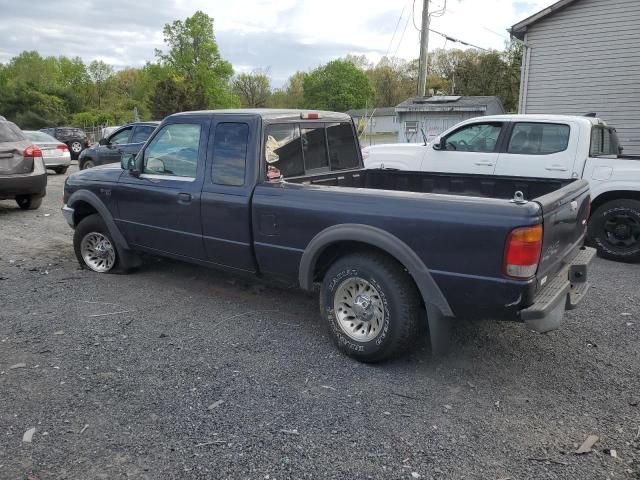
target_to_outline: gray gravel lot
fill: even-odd
[[[640,479],[640,266],[596,260],[591,277],[595,285],[581,308],[568,314],[563,329],[543,336],[527,331],[523,325],[489,322],[458,324],[452,354],[432,359],[426,339],[406,358],[379,365],[361,365],[337,353],[320,320],[315,296],[267,287],[198,267],[149,257],[138,271],[130,275],[99,275],[80,270],[72,253],[71,232],[60,214],[63,176],[49,176],[48,195],[41,210],[23,212],[12,202],[0,201],[0,479],[105,479],[332,478],[365,479]],[[592,452],[581,456],[572,453],[591,433],[600,437]],[[23,442],[24,432],[35,426],[32,443]]]

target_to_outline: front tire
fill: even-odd
[[[34,210],[38,209],[41,205],[44,197],[37,197],[30,195],[20,195],[15,198],[17,204],[21,209],[26,210]]]
[[[88,168],[93,168],[96,166],[95,162],[91,159],[86,159],[80,163],[79,168],[81,170],[90,169]]]
[[[359,253],[348,255],[336,261],[328,270],[323,280],[320,295],[321,314],[328,323],[329,331],[338,349],[348,356],[363,362],[377,362],[388,359],[408,351],[416,337],[419,308],[419,297],[416,287],[408,273],[394,260],[384,255],[372,253]]]
[[[117,246],[108,230],[107,226],[98,214],[93,214],[88,216],[81,220],[75,230],[73,240],[75,254],[81,267],[88,269],[97,273],[126,273],[132,266],[126,257]]]
[[[621,199],[608,202],[598,208],[591,217],[588,228],[588,241],[597,248],[600,257],[616,261],[633,263],[640,262],[640,201],[629,199]]]

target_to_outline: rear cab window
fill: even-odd
[[[265,130],[265,158],[267,166],[267,178],[271,180],[282,178],[288,178],[332,171],[359,168],[360,164],[357,146],[352,125],[348,122],[337,122],[333,123],[305,123],[269,124]]]
[[[545,155],[562,152],[568,148],[570,133],[570,126],[566,124],[533,122],[516,122],[513,127],[507,146],[507,153],[514,154],[539,155]]]
[[[591,130],[590,157],[611,156],[618,156],[620,152],[618,137],[615,129],[611,127],[599,126],[593,126]]]

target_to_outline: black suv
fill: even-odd
[[[39,130],[41,131],[47,133],[68,146],[72,160],[77,160],[83,150],[89,147],[89,142],[86,133],[81,128],[67,127],[59,127],[55,128],[44,128]]]
[[[156,121],[138,122],[126,125],[116,130],[107,137],[100,140],[99,144],[96,144],[82,152],[79,158],[79,169],[82,170],[100,165],[120,162],[122,154],[137,154],[140,150],[146,141],[160,123]]]

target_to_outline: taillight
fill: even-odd
[[[67,146],[68,145],[61,144],[63,145],[58,145],[57,144],[56,149],[61,150],[64,152],[68,152],[69,150]]]
[[[506,243],[504,261],[504,273],[508,276],[521,279],[525,279],[534,276],[537,270],[542,248],[543,232],[543,228],[540,224],[535,226],[516,228],[510,233]]]
[[[23,152],[23,156],[26,158],[42,157],[42,153],[41,149],[37,146],[36,145],[32,145],[27,147],[26,147],[24,151]]]

